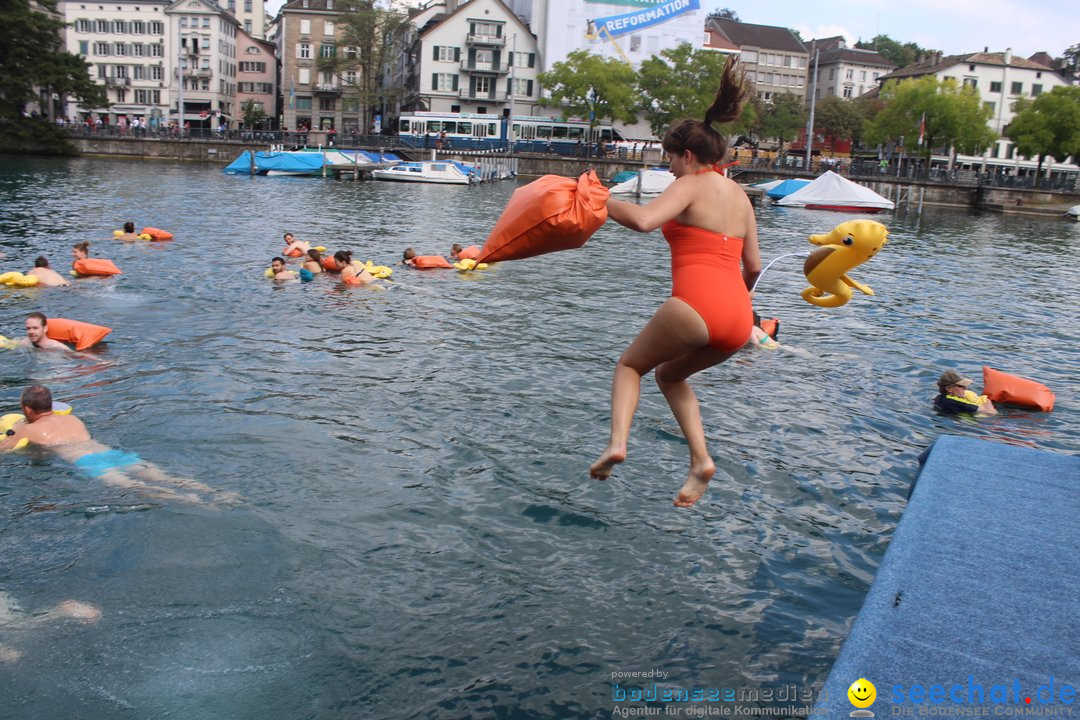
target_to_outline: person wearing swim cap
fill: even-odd
[[[47,318],[42,312],[34,312],[27,316],[25,323],[26,337],[18,341],[17,346],[43,350],[57,350],[70,351],[69,347],[63,343],[47,336]]]
[[[945,413],[952,414],[991,415],[998,413],[991,401],[984,395],[980,396],[969,389],[973,382],[970,378],[966,378],[954,370],[947,370],[939,377],[938,384],[939,393],[934,402],[935,408]]]
[[[20,396],[21,411],[26,419],[14,425],[0,441],[0,451],[14,450],[24,440],[31,444],[47,448],[90,478],[101,479],[107,484],[127,489],[133,489],[148,495],[186,502],[200,503],[205,500],[198,493],[215,496],[223,500],[231,499],[231,494],[219,493],[203,483],[187,478],[177,478],[168,475],[155,465],[145,461],[136,455],[111,448],[92,439],[84,423],[72,414],[55,414],[51,390],[41,385],[33,385],[23,390]]]
[[[38,285],[50,287],[69,286],[70,282],[49,267],[48,259],[44,256],[39,256],[35,261],[35,267],[29,271],[27,274],[38,278]]]

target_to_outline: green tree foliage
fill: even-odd
[[[408,20],[406,14],[374,0],[339,0],[336,6],[342,13],[337,22],[342,34],[332,57],[319,57],[318,70],[336,76],[344,85],[344,74],[349,71],[355,72],[356,81],[350,85],[352,91],[348,96],[359,97],[363,129],[369,128],[372,109],[392,100],[380,83],[380,75],[384,66],[391,61],[393,49],[392,38],[397,37]]]
[[[960,87],[952,79],[941,81],[932,76],[887,82],[880,95],[883,105],[881,110],[864,128],[865,139],[873,144],[903,140],[904,149],[913,154],[920,152],[929,158],[934,148],[951,148],[955,151],[975,155],[980,154],[996,140],[998,136],[986,125],[992,114],[983,104],[975,87]],[[925,131],[923,147],[919,147],[920,124],[925,116]]]
[[[1062,163],[1069,157],[1080,158],[1080,86],[1066,87],[1056,87],[1050,92],[1041,95],[1033,101],[1023,99],[1014,104],[1013,109],[1017,114],[1006,130],[1006,135],[1016,143],[1018,152],[1028,157],[1038,157],[1038,173],[1041,173],[1043,159],[1048,156]]]
[[[89,65],[80,57],[64,50],[61,43],[62,20],[47,13],[56,11],[56,0],[39,0],[37,5],[47,12],[31,8],[29,0],[0,0],[0,117],[13,118],[20,117],[28,103],[44,98],[42,107],[50,109],[48,99],[53,94],[74,97],[83,107],[103,107],[108,105],[107,96],[103,87],[94,82],[89,75]]]
[[[266,113],[262,107],[252,99],[249,99],[241,105],[241,111],[245,129],[257,128],[266,117]]]
[[[713,11],[707,15],[707,20],[716,19],[725,19],[737,22],[741,22],[737,13],[733,10],[729,8],[724,8]]]
[[[654,56],[642,62],[638,74],[638,88],[641,95],[642,114],[649,123],[653,133],[660,138],[674,122],[684,118],[703,119],[707,109],[713,102],[721,81],[726,60],[726,55],[712,51],[695,49],[687,42],[674,48],[662,50],[659,56]]]
[[[550,92],[550,97],[541,99],[541,104],[562,106],[568,116],[588,118],[592,128],[603,118],[630,123],[636,122],[638,98],[635,88],[636,74],[630,66],[621,61],[590,54],[587,50],[576,50],[569,53],[566,60],[554,64],[550,70],[539,75],[539,82]]]
[[[915,63],[919,57],[928,53],[929,51],[912,42],[902,44],[886,35],[879,35],[868,41],[857,41],[855,47],[859,49],[867,49],[876,51],[884,57],[894,63],[899,68]]]
[[[806,113],[802,99],[794,94],[785,93],[774,96],[772,103],[765,107],[758,124],[758,132],[764,138],[777,140],[779,144],[779,156],[783,155],[784,143],[793,140],[806,125]]]
[[[863,119],[859,114],[860,107],[852,101],[848,101],[838,96],[831,95],[815,103],[814,124],[814,130],[816,134],[828,136],[836,140],[843,140],[852,139],[861,126]]]
[[[1066,65],[1066,69],[1075,72],[1080,71],[1080,43],[1077,43],[1066,49],[1063,55]]]

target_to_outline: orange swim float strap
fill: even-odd
[[[111,328],[78,321],[55,317],[47,319],[46,334],[50,339],[73,344],[76,350],[80,351],[99,343],[108,333],[113,332]]]
[[[95,276],[105,276],[119,274],[123,273],[111,260],[98,258],[86,258],[74,262],[72,266],[73,270],[80,275]]]
[[[476,260],[479,256],[481,252],[481,248],[476,245],[471,245],[461,250],[458,254],[458,259],[463,260],[467,259]]]
[[[1013,375],[984,366],[983,368],[984,392],[991,401],[1031,408],[1046,412],[1052,412],[1055,400],[1055,395],[1047,386],[1032,380]]]
[[[516,190],[491,232],[481,251],[478,262],[493,262],[525,258],[556,251],[581,247],[607,219],[606,203],[610,194],[592,169],[575,179],[554,175],[546,175]]]
[[[305,253],[298,248],[294,248],[291,250],[283,250],[282,253],[285,256],[294,258],[303,256]]]
[[[157,228],[149,227],[143,227],[141,234],[149,235],[151,240],[156,241],[164,241],[173,239],[173,234]]]

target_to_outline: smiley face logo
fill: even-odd
[[[861,678],[852,683],[847,692],[850,703],[857,708],[866,708],[873,704],[876,699],[876,689],[874,685],[865,679]]]

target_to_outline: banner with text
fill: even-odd
[[[603,39],[607,37],[616,37],[664,23],[680,15],[696,10],[700,8],[699,0],[669,0],[630,13],[593,19],[589,22],[588,34]]]

